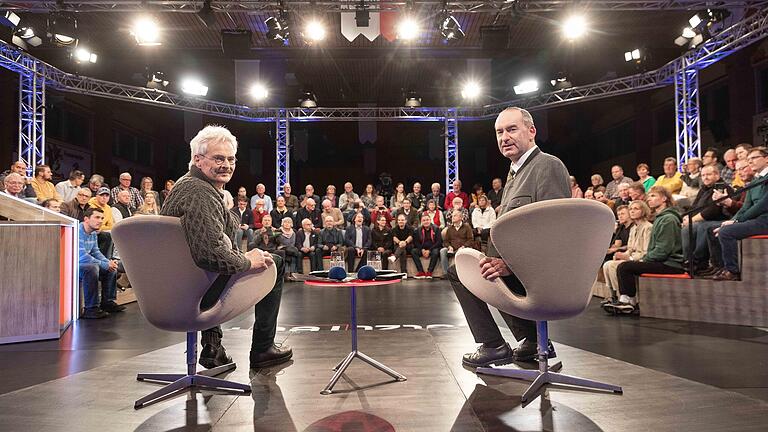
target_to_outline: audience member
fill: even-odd
[[[453,181],[453,191],[448,193],[445,198],[444,205],[444,209],[450,209],[454,202],[454,198],[458,197],[462,199],[462,204],[465,209],[469,209],[470,205],[469,197],[466,193],[461,190],[462,186],[462,182],[457,179]]]
[[[628,189],[629,197],[631,201],[645,201],[646,196],[645,194],[647,189],[645,188],[644,184],[639,181],[632,184]]]
[[[463,223],[470,223],[470,218],[469,213],[463,204],[462,198],[457,196],[452,201],[452,205],[445,213],[445,221],[453,221],[453,214],[456,213],[460,214]],[[445,234],[443,231],[443,237]]]
[[[107,187],[101,187],[98,192],[97,195],[91,198],[88,203],[89,206],[100,210],[103,216],[100,218],[102,222],[98,231],[101,233],[109,232],[114,225],[114,221],[112,209],[108,203],[110,199],[111,192]]]
[[[372,211],[376,205],[375,201],[377,196],[378,196],[374,188],[373,184],[370,183],[366,185],[364,192],[360,196],[361,201],[366,208]]]
[[[761,186],[748,190],[742,207],[732,218],[723,222],[719,227],[714,230],[719,239],[724,269],[715,275],[713,279],[725,281],[740,280],[740,269],[738,261],[738,241],[751,236],[768,234],[768,183],[764,182],[768,174],[768,153],[765,148],[753,148],[749,153],[747,159],[756,176],[753,182],[762,182]]]
[[[605,190],[604,181],[602,176],[601,175],[596,173],[597,174],[593,174],[590,178],[591,184],[592,185],[588,187],[588,190],[592,190],[594,192],[598,190],[606,191]]]
[[[142,215],[160,215],[160,207],[157,202],[155,198],[159,195],[156,192],[147,194],[144,199],[144,203],[138,208],[136,213]]]
[[[138,210],[130,205],[130,192],[126,191],[120,191],[117,195],[117,200],[111,208],[113,221],[116,224],[126,218],[133,216]]]
[[[740,160],[747,161],[747,157],[749,153],[752,148],[752,145],[745,143],[739,143],[735,148],[735,152],[737,157],[737,161]],[[732,182],[730,183],[732,187],[737,188],[743,187],[747,181],[740,176],[738,171],[737,171]]]
[[[718,171],[721,171],[723,167],[719,159],[719,154],[716,148],[711,147],[706,150],[702,159],[703,165],[708,166],[715,166]]]
[[[24,177],[17,173],[13,172],[6,175],[3,180],[4,186],[4,193],[11,196],[21,199],[26,199],[24,191],[24,186],[25,182]],[[36,198],[34,202],[37,202]]]
[[[628,208],[625,204],[616,209],[617,218],[618,222],[610,245],[605,256],[605,262],[613,259],[616,252],[626,250],[630,232],[632,225],[632,221],[629,214]]]
[[[171,179],[168,180],[166,180],[164,188],[161,192],[162,197],[161,198],[161,206],[163,204],[172,190],[175,184],[175,181]]]
[[[371,231],[369,227],[364,224],[364,216],[360,213],[356,213],[351,223],[347,228],[345,232],[346,258],[348,272],[356,271],[366,264],[367,260],[366,251],[371,248]],[[354,266],[355,257],[359,258],[359,263],[357,267]]]
[[[325,256],[329,255],[333,252],[341,252],[344,245],[344,235],[343,231],[336,227],[335,222],[332,216],[325,216],[324,221],[324,228],[320,231],[318,243],[318,248],[322,251],[321,255]]]
[[[338,228],[343,229],[346,224],[344,216],[339,208],[333,207],[332,202],[328,199],[324,199],[322,203],[322,214],[323,218],[328,217],[332,217],[334,221],[334,225]]]
[[[648,165],[644,163],[637,164],[636,171],[639,177],[638,181],[644,186],[646,192],[655,184],[656,179],[650,176],[650,169]]]
[[[283,192],[282,196],[285,202],[285,206],[288,208],[291,213],[296,212],[300,208],[299,203],[299,198],[292,194],[292,188],[289,183],[285,183],[283,187]],[[282,219],[274,219],[277,220],[283,220]]]
[[[55,212],[60,213],[61,211],[61,201],[58,200],[54,198],[50,198],[41,203],[43,207]]]
[[[738,158],[737,157],[735,149],[729,149],[724,153],[723,157],[725,165],[720,172],[720,176],[723,181],[729,185],[732,184],[736,174],[735,167],[735,163]]]
[[[406,199],[406,195],[404,191],[404,184],[400,182],[397,183],[393,194],[390,199],[390,209],[394,212],[402,207],[402,202]]]
[[[331,202],[331,206],[337,208],[339,207],[339,202],[338,198],[336,194],[336,187],[333,185],[328,185],[326,189],[326,194],[322,197],[322,201],[320,202],[325,202],[323,201],[327,200]]]
[[[241,198],[245,198],[246,202],[246,208],[250,209],[250,201],[247,193],[247,189],[243,186],[239,186],[237,194],[234,198],[235,202],[237,203]]]
[[[27,164],[23,161],[17,161],[11,164],[10,169],[5,171],[0,177],[0,190],[4,191],[4,178],[11,173],[17,173],[21,177],[23,182],[22,191],[23,198],[34,198],[37,203],[35,190],[32,186],[32,179],[27,176]]]
[[[253,241],[249,242],[247,248],[249,251],[256,248],[265,251],[278,255],[285,260],[285,250],[278,250],[278,245],[277,238],[281,235],[280,231],[274,229],[272,224],[273,218],[269,215],[265,215],[262,220],[262,228],[258,230],[253,230]],[[248,201],[246,198],[246,211],[242,214],[251,214],[249,209],[247,209]]]
[[[61,212],[64,214],[81,222],[84,220],[84,212],[89,207],[88,203],[91,198],[91,190],[88,188],[81,188],[78,192],[73,200],[63,203],[61,207]]]
[[[394,252],[389,258],[390,262],[394,264],[394,262],[399,260],[400,268],[400,273],[407,273],[407,256],[410,256],[413,245],[413,229],[407,224],[405,215],[399,215],[396,220],[396,223],[392,230]]]
[[[282,221],[286,217],[294,217],[293,213],[287,206],[285,197],[281,195],[277,197],[275,207],[270,213],[273,221]],[[296,198],[295,195],[291,197]]]
[[[221,194],[222,194],[223,198],[222,197],[226,209],[229,210],[233,209],[235,206],[235,202],[234,198],[230,192],[225,188],[220,190]]]
[[[498,213],[501,203],[503,196],[503,187],[501,178],[493,178],[491,185],[491,189],[487,195],[493,209]]]
[[[570,176],[571,196],[573,198],[582,198],[584,197],[583,192],[579,186],[574,176]]]
[[[695,198],[701,186],[700,170],[702,166],[702,161],[698,158],[691,158],[686,162],[685,167],[686,173],[680,176],[683,183],[679,196],[674,197],[679,208],[684,209],[689,208],[691,203]]]
[[[608,199],[603,190],[596,190],[598,191],[594,191],[594,199],[597,201],[601,202],[606,205],[613,210],[614,210],[614,203],[613,201]]]
[[[693,228],[690,234],[689,217],[684,217],[682,221],[682,244],[684,257],[690,259],[690,249],[693,245],[692,258],[694,262],[694,272],[705,271],[709,266],[709,252],[706,239],[708,229],[719,226],[722,221],[729,218],[725,208],[713,203],[713,195],[716,189],[729,193],[733,191],[731,187],[721,180],[719,173],[714,166],[710,165],[702,168],[701,172],[702,186],[692,204],[693,209],[705,207],[692,216]]]
[[[63,202],[70,201],[75,198],[77,191],[79,191],[84,180],[85,176],[82,171],[76,169],[71,171],[70,171],[68,179],[60,182],[55,185],[56,190]]]
[[[256,202],[252,201],[255,205],[252,210],[252,224],[255,229],[261,229],[263,226],[262,220],[264,216],[269,214],[265,207],[265,201],[260,198],[255,201]]]
[[[374,208],[371,213],[372,220],[378,220],[378,217],[381,215],[385,216],[388,225],[391,226],[391,222],[395,219],[394,218],[388,207],[385,206],[384,197],[378,194],[375,199],[375,204]]]
[[[471,217],[471,223],[473,230],[473,234],[478,237],[484,242],[488,241],[491,226],[496,219],[496,213],[493,208],[491,208],[488,199],[484,194],[478,200],[478,205],[473,209]]]
[[[440,261],[446,275],[448,273],[449,261],[449,256],[451,257],[460,249],[464,247],[472,247],[474,244],[474,238],[471,227],[464,222],[460,212],[454,211],[451,217],[451,224],[445,230],[443,237],[443,246],[440,251]]]
[[[347,181],[344,185],[344,192],[339,198],[339,209],[343,212],[347,211],[353,202],[359,199],[359,197],[353,190],[353,184]]]
[[[411,202],[412,208],[419,212],[423,211],[426,204],[425,196],[421,192],[422,187],[420,182],[415,182],[412,187],[412,192],[405,197]]]
[[[616,303],[608,303],[603,306],[608,312],[630,314],[638,310],[637,291],[637,278],[641,273],[679,274],[684,272],[681,239],[681,218],[675,207],[671,192],[666,188],[658,185],[652,187],[648,193],[647,203],[655,215],[647,251],[644,257],[638,261],[625,261],[617,266],[617,276],[620,296]]]
[[[322,214],[320,210],[316,208],[316,202],[313,198],[309,198],[304,200],[305,206],[299,209],[296,214],[296,221],[303,221],[304,219],[308,219],[312,222],[313,226],[319,230],[322,226]]]
[[[51,183],[52,175],[50,168],[46,165],[38,165],[35,170],[35,177],[31,182],[32,188],[34,189],[36,197],[39,203],[41,203],[49,198],[55,198],[61,201],[61,197],[56,190],[55,186]]]
[[[116,280],[118,264],[117,260],[110,260],[105,257],[97,246],[97,233],[101,230],[105,215],[100,208],[88,208],[84,214],[84,221],[80,224],[79,239],[79,278],[84,299],[85,308],[81,318],[88,319],[98,319],[107,317],[110,313],[123,311],[126,307],[116,304]],[[105,196],[110,197],[108,188]],[[99,281],[101,281],[101,293],[99,289]]]
[[[633,179],[629,177],[624,176],[624,172],[622,167],[618,165],[614,165],[611,169],[612,180],[606,186],[606,190],[605,192],[608,198],[608,199],[615,200],[618,196],[618,188],[620,184],[629,184],[633,183]]]
[[[314,189],[313,185],[309,184],[305,186],[305,193],[299,197],[299,201],[300,207],[306,207],[306,200],[309,198],[313,199],[315,203],[320,202],[320,199],[318,195],[314,194]]]
[[[446,226],[445,219],[443,212],[439,210],[437,206],[437,202],[433,199],[426,200],[426,208],[420,216],[421,218],[424,214],[429,215],[430,219],[435,226],[442,230]]]
[[[388,269],[389,259],[393,252],[393,236],[388,222],[385,216],[382,214],[375,219],[375,224],[371,231],[371,250],[378,251],[381,255],[382,269]]]
[[[414,231],[413,238],[413,249],[411,250],[412,258],[417,270],[416,279],[420,279],[424,278],[431,279],[432,275],[440,257],[440,253],[442,246],[442,238],[439,228],[432,224],[432,221],[428,214],[424,214],[421,218],[421,225]],[[421,257],[430,259],[427,271],[425,272],[421,261]],[[495,215],[495,212],[490,208],[487,210]],[[482,197],[487,203],[487,198],[483,195]]]
[[[131,182],[132,178],[130,173],[124,172],[119,175],[119,185],[111,189],[110,195],[110,202],[117,202],[117,194],[122,190],[126,190],[131,194],[130,205],[135,208],[140,207],[143,203],[143,199],[138,189],[131,186]]]
[[[318,235],[315,231],[312,221],[308,219],[302,219],[301,224],[302,228],[296,232],[296,245],[295,245],[299,252],[299,261],[297,267],[298,273],[303,273],[302,259],[307,256],[310,260],[310,267],[311,271],[322,270],[322,252],[317,248],[319,239]]]
[[[140,189],[139,187],[141,197],[146,200],[146,195],[150,194],[155,196],[155,202],[158,206],[162,206],[162,197],[160,193],[153,190],[153,179],[150,177],[142,177],[140,184]]]
[[[426,195],[425,200],[434,200],[436,204],[438,209],[442,211],[445,210],[444,204],[446,198],[445,194],[441,194],[441,185],[436,182],[431,185],[431,192]]]
[[[678,194],[682,188],[683,182],[681,178],[681,173],[677,171],[677,162],[675,158],[669,157],[664,160],[663,169],[665,170],[663,175],[659,176],[653,186],[661,186],[668,190],[672,194]]]
[[[277,236],[276,236],[277,250],[282,252],[285,256],[287,268],[291,269],[291,273],[295,273],[298,267],[297,266],[301,264],[299,258],[299,252],[295,245],[296,245],[296,234],[293,228],[293,220],[289,217],[284,217],[281,222],[281,226]],[[290,275],[285,278],[290,279]]]
[[[237,206],[231,210],[239,223],[238,228],[235,233],[235,247],[241,249],[242,238],[245,236],[247,240],[247,246],[254,242],[254,234],[253,215],[251,211],[248,207],[249,202],[247,196],[238,195]],[[262,228],[263,226],[263,218],[270,215],[266,215],[262,217]],[[264,250],[266,249],[258,248]]]
[[[647,250],[650,239],[650,234],[652,230],[652,223],[648,220],[651,215],[650,207],[643,201],[634,201],[628,205],[628,211],[632,226],[629,233],[626,250],[624,251],[618,251],[613,255],[613,259],[605,262],[602,268],[606,285],[611,293],[610,297],[605,299],[604,304],[610,302],[614,302],[618,300],[618,287],[619,285],[616,271],[619,264],[625,261],[638,261],[643,258]]]
[[[95,197],[98,193],[98,190],[102,187],[107,187],[109,190],[109,186],[104,182],[104,177],[98,174],[93,174],[89,180],[88,187],[91,191],[91,195]]]
[[[631,184],[625,183],[620,183],[618,187],[617,193],[617,197],[613,201],[613,208],[616,209],[620,206],[625,206],[629,204],[632,200],[629,193]]]
[[[406,218],[406,222],[410,227],[415,228],[419,225],[419,220],[418,211],[413,208],[410,200],[406,198],[402,202],[402,206],[394,212],[394,217],[396,218],[400,215],[404,215]]]
[[[470,199],[471,201],[469,209],[470,210],[474,209],[477,205],[478,200],[480,196],[485,196],[485,192],[484,192],[482,184],[478,183],[475,183],[472,188],[472,191],[470,195]]]
[[[364,225],[369,226],[371,225],[371,213],[363,206],[362,201],[358,199],[352,203],[350,207],[347,211],[345,217],[346,222],[348,226],[353,224],[354,217],[358,214],[362,214],[364,221]]]
[[[268,213],[273,209],[273,203],[271,197],[265,193],[266,191],[265,185],[261,183],[256,185],[256,193],[251,199],[251,209],[255,208],[256,201],[260,199],[264,201],[264,207],[263,205],[264,210]]]
[[[587,199],[593,200],[595,199],[593,190],[591,189],[587,189],[584,193],[584,198]]]

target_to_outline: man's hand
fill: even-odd
[[[248,258],[251,263],[251,269],[256,271],[257,273],[266,270],[267,267],[274,264],[274,262],[271,256],[268,252],[258,249],[254,249],[245,253],[246,258]]]
[[[331,247],[331,251],[335,251],[339,248],[335,245],[334,245]]]
[[[479,263],[480,269],[483,277],[489,281],[493,281],[499,277],[506,276],[512,274],[511,270],[507,266],[505,262],[500,258],[484,257]]]
[[[116,260],[109,260],[109,265],[108,270],[109,272],[113,272],[117,271],[118,265],[118,261]]]
[[[407,243],[405,241],[401,241],[398,243],[399,247],[406,247]]]
[[[718,235],[721,228],[728,225],[735,223],[735,221],[731,220],[725,220],[727,221],[723,221],[720,226],[714,229],[713,231],[716,236]]]
[[[689,218],[685,217],[684,216],[682,223],[682,227],[687,227],[689,225],[688,220],[689,222]]]
[[[430,250],[422,249],[421,253],[422,257],[426,258],[429,257]]]
[[[364,250],[360,248],[356,248],[356,252],[358,257],[362,257]]]
[[[449,246],[448,249],[448,253],[454,253],[454,250],[452,246]]]
[[[302,252],[306,253],[310,251],[310,248],[308,247],[302,247],[301,250]]]
[[[614,253],[614,257],[613,260],[628,260],[629,258],[629,253],[625,252],[619,252],[621,251]]]

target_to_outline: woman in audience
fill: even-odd
[[[594,192],[590,189],[589,189],[584,192],[584,198],[587,199],[594,200]]]
[[[161,205],[170,193],[173,188],[175,184],[175,180],[170,179],[165,182],[165,186],[163,190],[161,191],[162,199],[160,203]]]
[[[648,165],[644,163],[641,163],[637,165],[636,171],[639,177],[638,181],[643,184],[646,192],[652,187],[656,180],[650,175],[650,170]]]
[[[570,182],[571,188],[572,198],[582,198],[585,196],[584,195],[576,180],[575,176],[570,176]]]
[[[478,200],[480,196],[485,196],[482,185],[478,183],[475,183],[472,188],[472,192],[470,195],[471,201],[470,206],[470,210],[478,206]]]
[[[158,205],[162,205],[162,197],[158,192],[153,190],[153,181],[151,177],[142,177],[140,184],[140,194],[142,198],[146,200],[146,195],[150,194],[154,195],[155,201]]]
[[[144,198],[144,203],[137,209],[136,213],[146,215],[159,215],[160,208],[156,201],[156,192],[153,194],[147,194]]]
[[[402,207],[402,203],[406,196],[404,189],[404,183],[397,183],[395,190],[390,200],[390,209],[393,213]]]
[[[371,232],[371,249],[380,252],[383,269],[388,269],[389,260],[387,259],[393,254],[393,236],[386,217],[383,214],[378,216]]]
[[[369,211],[374,209],[376,206],[375,201],[377,196],[378,196],[372,184],[366,184],[364,192],[359,196],[363,204]]]
[[[627,247],[625,251],[619,251],[615,252],[613,259],[605,262],[602,269],[605,277],[605,282],[612,295],[604,300],[603,304],[618,300],[618,288],[617,269],[618,265],[624,261],[638,261],[643,258],[647,250],[652,228],[652,224],[649,220],[651,213],[650,209],[644,201],[634,201],[628,205],[629,217],[632,223],[627,243]]]
[[[301,264],[300,259],[300,253],[295,246],[296,234],[293,228],[293,220],[289,217],[282,218],[281,227],[276,238],[278,246],[277,249],[285,253],[286,267],[291,274],[297,272],[297,265]]]
[[[338,198],[336,194],[336,187],[333,185],[328,185],[326,190],[326,194],[321,200],[321,202],[327,199],[332,202],[331,203],[332,207],[338,207]]]
[[[605,259],[607,261],[612,260],[616,252],[626,250],[631,229],[633,222],[629,214],[628,208],[625,204],[617,208],[616,210],[618,222],[613,237],[611,246],[608,249]]]
[[[443,212],[438,209],[436,201],[433,199],[429,199],[426,204],[426,209],[422,213],[422,215],[427,214],[429,215],[432,221],[432,224],[439,228],[441,230],[446,227],[445,218]]]
[[[593,174],[590,179],[591,181],[591,186],[587,189],[590,190],[595,191],[600,190],[601,187],[604,191],[605,190],[604,181],[601,175],[599,174]]]
[[[677,274],[684,273],[681,232],[681,224],[682,218],[674,207],[675,203],[669,190],[662,186],[653,186],[648,193],[647,203],[655,215],[650,236],[647,252],[641,260],[630,260],[624,261],[617,266],[617,273],[619,297],[617,303],[607,303],[602,307],[609,313],[631,314],[638,310],[637,289],[637,277],[644,273]]]
[[[491,208],[488,198],[484,195],[481,195],[478,199],[478,204],[472,212],[471,218],[474,236],[480,238],[483,243],[487,242],[489,235],[491,226],[496,219],[496,214],[493,208]]]

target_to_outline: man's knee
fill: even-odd
[[[81,264],[80,267],[80,273],[81,277],[86,276],[98,276],[99,274],[99,270],[100,268],[98,264],[94,263],[91,263],[87,264]]]

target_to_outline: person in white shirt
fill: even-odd
[[[84,180],[84,173],[79,170],[71,170],[68,180],[61,181],[55,185],[55,189],[62,199],[62,202],[68,202],[75,198]]]
[[[496,219],[496,213],[491,206],[487,196],[482,195],[478,197],[478,205],[473,209],[471,217],[473,230],[475,237],[480,237],[483,243],[487,242],[489,235],[491,226]]]
[[[273,204],[272,200],[270,196],[265,194],[266,189],[264,184],[259,183],[256,187],[256,194],[251,198],[250,205],[252,209],[256,208],[256,200],[260,199],[264,200],[264,208],[267,212],[267,213],[271,212],[273,208]]]

